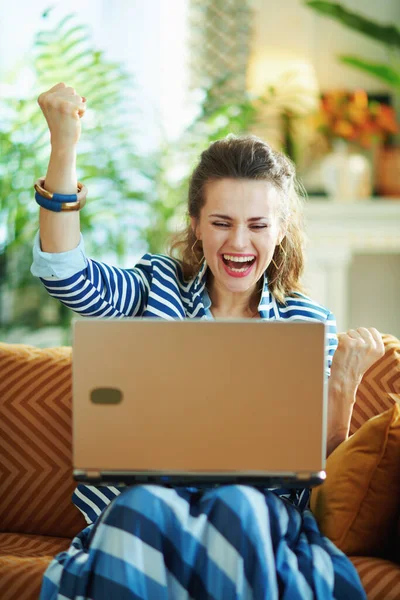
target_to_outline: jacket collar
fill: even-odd
[[[186,310],[186,314],[188,318],[196,318],[207,319],[203,296],[206,286],[208,266],[204,258],[198,273],[189,284],[189,291],[191,298],[190,304]],[[263,289],[258,307],[259,312],[262,319],[279,319],[279,314],[278,307],[275,299],[268,289],[268,279],[266,273],[264,273],[263,280]]]

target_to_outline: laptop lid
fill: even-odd
[[[324,382],[325,324],[317,322],[263,322],[252,320],[199,320],[169,321],[137,318],[120,320],[87,318],[73,321],[73,461],[75,478],[82,481],[129,481],[129,475],[185,475],[217,479],[232,476],[288,478],[305,481],[319,475],[325,464],[327,399]]]

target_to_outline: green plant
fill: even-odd
[[[129,237],[128,218],[147,197],[140,184],[144,177],[143,158],[138,155],[132,144],[132,113],[135,109],[125,98],[124,90],[133,85],[132,79],[118,64],[106,60],[102,52],[92,47],[88,28],[75,22],[74,15],[68,15],[52,28],[49,10],[43,14],[43,28],[36,36],[28,64],[10,73],[4,82],[14,92],[9,98],[0,98],[0,113],[6,117],[0,122],[0,222],[3,226],[0,232],[0,249],[1,281],[19,298],[14,304],[14,322],[36,328],[46,324],[46,305],[49,301],[40,283],[30,273],[32,240],[38,227],[38,207],[33,198],[33,180],[46,173],[50,149],[47,126],[36,101],[39,94],[59,81],[64,81],[84,92],[90,102],[90,110],[86,116],[79,150],[78,177],[90,185],[90,199],[80,217],[88,249],[96,255],[106,248],[113,251],[120,261],[125,255]],[[17,98],[15,92],[26,77],[30,77],[33,83],[28,92]],[[69,322],[69,312],[59,303],[59,315],[52,318],[59,322]]]
[[[319,0],[307,0],[305,4],[310,8],[321,14],[329,17],[349,28],[365,35],[384,45],[388,51],[389,64],[372,62],[357,56],[349,55],[340,55],[339,60],[343,63],[361,70],[375,77],[384,82],[398,94],[400,91],[400,30],[393,25],[383,25],[345,8],[341,4]]]

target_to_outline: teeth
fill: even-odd
[[[231,271],[236,272],[238,273],[247,271],[248,269],[248,267],[236,268],[228,267]]]
[[[254,259],[254,257],[239,257],[231,255],[225,254],[223,256],[225,260],[228,260],[236,262],[248,262]]]

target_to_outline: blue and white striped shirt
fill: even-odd
[[[178,260],[162,255],[145,254],[133,268],[125,269],[110,266],[86,257],[82,234],[78,247],[70,251],[52,254],[41,251],[39,231],[34,240],[32,274],[40,278],[48,292],[55,298],[80,315],[100,318],[149,317],[173,320],[191,318],[206,319],[213,318],[210,310],[211,302],[207,292],[207,263],[203,263],[196,277],[188,282],[184,281],[181,265]],[[263,289],[258,308],[261,320],[321,321],[327,324],[326,355],[326,374],[329,375],[332,358],[337,346],[336,323],[332,313],[306,296],[296,292],[285,298],[285,304],[278,303],[268,288],[268,281],[265,275]],[[79,485],[73,496],[74,503],[83,513],[88,523],[92,523],[113,497],[119,493],[121,488],[112,486],[93,486]],[[297,503],[302,505],[305,495],[298,490]],[[292,495],[286,491],[284,495]]]
[[[152,317],[172,320],[176,319],[195,318],[208,319],[211,315],[209,309],[211,304],[206,290],[207,265],[204,261],[197,276],[188,282],[184,281],[181,266],[178,260],[162,255],[145,254],[133,268],[125,269],[110,266],[86,257],[82,234],[78,247],[70,251],[61,253],[47,253],[40,250],[39,231],[36,236],[33,251],[34,260],[31,269],[32,274],[39,277],[49,293],[75,312],[83,316],[120,318],[127,317]],[[323,321],[327,326],[327,356],[326,373],[329,374],[332,357],[337,346],[336,321],[331,312],[304,295],[296,292],[285,298],[285,304],[278,303],[269,290],[267,277],[264,277],[264,287],[258,307],[261,320]]]

